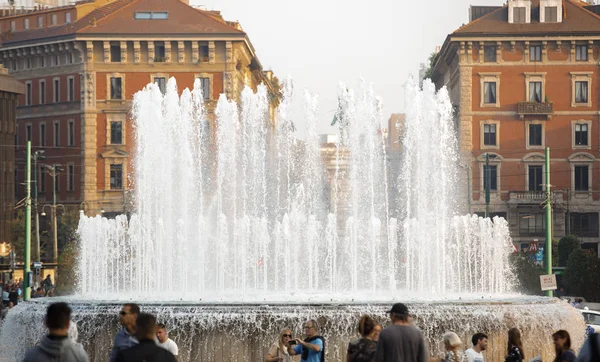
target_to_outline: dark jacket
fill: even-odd
[[[150,339],[142,339],[139,344],[127,349],[119,351],[116,360],[118,362],[176,362],[175,357],[168,351],[156,345],[155,341]]]
[[[516,346],[512,346],[509,353],[508,354],[505,358],[505,362],[522,362],[523,360],[523,354],[521,350]]]
[[[39,345],[29,350],[24,359],[23,362],[52,362],[56,361],[67,362],[87,362],[89,361],[88,357],[81,344],[75,342],[71,339],[65,336],[65,337],[52,336],[48,335],[42,339]]]

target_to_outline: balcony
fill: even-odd
[[[535,203],[539,204],[543,202],[546,198],[546,191],[509,191],[509,199],[512,203],[525,204],[533,204]],[[551,191],[551,197],[554,202],[563,202],[563,191]]]
[[[550,119],[553,112],[553,103],[549,102],[522,102],[518,104],[518,108],[517,112],[522,120],[526,115],[531,115],[536,116],[545,115]]]

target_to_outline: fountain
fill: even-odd
[[[168,325],[185,361],[259,361],[280,329],[287,325],[299,332],[302,321],[317,317],[323,324],[322,334],[328,339],[328,360],[343,360],[347,340],[353,335],[359,315],[367,312],[386,322],[385,308],[395,301],[408,302],[433,351],[437,351],[440,335],[452,329],[464,338],[477,331],[486,331],[492,340],[488,359],[502,359],[505,330],[515,325],[523,328],[531,353],[547,354],[551,330],[567,328],[579,344],[585,328],[580,314],[557,300],[519,296],[511,292],[515,281],[507,260],[512,248],[506,220],[457,215],[457,150],[452,108],[445,88],[437,92],[428,80],[421,89],[411,80],[407,85],[407,113],[402,142],[403,152],[400,178],[396,181],[389,176],[380,101],[364,83],[356,92],[341,84],[336,115],[338,141],[333,164],[324,165],[316,131],[317,98],[306,91],[302,96],[303,118],[307,124],[306,141],[294,138],[294,91],[291,81],[285,82],[277,122],[270,123],[267,88],[244,89],[240,106],[222,96],[216,107],[216,122],[210,122],[205,110],[199,82],[179,94],[174,78],[169,80],[165,96],[154,84],[135,94],[133,111],[137,144],[135,168],[136,212],[128,219],[125,215],[112,219],[81,216],[79,231],[81,238],[78,295],[70,298],[82,341],[94,361],[106,360],[120,303],[136,301]],[[1,332],[2,358],[16,359],[44,333],[40,321],[47,301],[36,302],[11,310]],[[389,195],[392,183],[396,183],[400,195]]]

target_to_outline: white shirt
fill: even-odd
[[[178,354],[178,347],[176,343],[172,340],[170,338],[166,338],[168,339],[163,343],[162,343],[159,341],[157,341],[157,345],[167,350],[173,354],[175,356],[179,355]]]
[[[473,348],[471,348],[467,350],[466,349],[465,353],[467,357],[467,361],[470,362],[484,362],[484,358],[483,354],[479,352],[480,353],[476,352]]]

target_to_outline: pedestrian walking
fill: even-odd
[[[288,353],[289,342],[293,339],[292,331],[286,328],[282,330],[277,341],[274,342],[269,349],[267,357],[265,360],[267,362],[293,362],[296,360]]]
[[[42,285],[43,288],[46,296],[48,296],[49,292],[53,289],[53,284],[50,273],[48,274],[46,278],[43,280]]]
[[[443,335],[443,339],[444,345],[446,352],[443,359],[442,358],[443,362],[464,362],[466,358],[463,353],[461,349],[463,344],[459,337],[456,333],[452,332],[448,332]]]
[[[9,293],[9,303],[12,302],[14,307],[15,306],[17,306],[19,297],[16,285],[13,285]]]
[[[554,362],[575,362],[577,358],[575,352],[571,348],[571,341],[569,333],[565,330],[559,330],[552,335],[555,347],[556,356],[555,357]]]
[[[484,362],[484,355],[481,353],[487,349],[487,345],[488,339],[487,335],[483,333],[477,333],[472,336],[471,342],[472,340],[473,347],[465,351],[466,359],[467,357],[467,362]]]
[[[126,349],[138,344],[138,341],[135,336],[136,320],[140,313],[140,309],[138,305],[134,303],[128,303],[124,304],[120,312],[120,323],[123,327],[115,336],[115,337],[110,357],[110,362],[115,362],[119,351]]]
[[[178,347],[176,343],[168,337],[166,327],[164,324],[158,324],[157,329],[156,336],[158,341],[157,345],[171,352],[174,356],[178,356]]]
[[[65,303],[52,303],[48,308],[45,319],[45,323],[49,331],[48,335],[42,339],[39,345],[29,350],[22,362],[53,362],[57,361],[66,362],[88,362],[89,358],[84,350],[82,345],[69,338],[68,333],[71,322],[71,308]]]
[[[145,313],[139,313],[135,322],[135,335],[139,343],[130,348],[121,350],[117,353],[116,362],[176,362],[176,359],[171,352],[159,346],[155,343],[156,333],[156,319],[153,315]]]
[[[2,303],[6,306],[8,306],[10,300],[9,297],[10,289],[8,285],[5,285],[3,290],[2,293]]]
[[[361,336],[362,337],[354,341],[350,342],[347,351],[346,362],[371,362],[375,361],[375,355],[377,348],[377,343],[381,330],[381,326],[370,317],[365,315],[360,318],[358,329]]]
[[[517,328],[513,328],[508,331],[507,355],[505,358],[505,362],[522,362],[525,358],[525,356],[521,340],[521,331]]]
[[[427,354],[424,339],[419,329],[412,325],[412,317],[409,313],[408,307],[401,303],[396,303],[388,312],[393,323],[384,329],[379,336],[375,361],[378,362],[395,362],[399,361],[408,362],[427,362]]]
[[[595,362],[600,361],[600,334],[591,334],[586,341],[580,350],[578,355],[577,362]]]
[[[295,344],[290,343],[288,346],[288,353],[292,356],[297,355],[301,355],[301,362],[320,362],[324,361],[325,339],[321,336],[317,335],[318,329],[318,323],[314,320],[309,320],[304,324],[304,328],[306,337],[304,340],[298,339],[299,338],[294,339]]]

